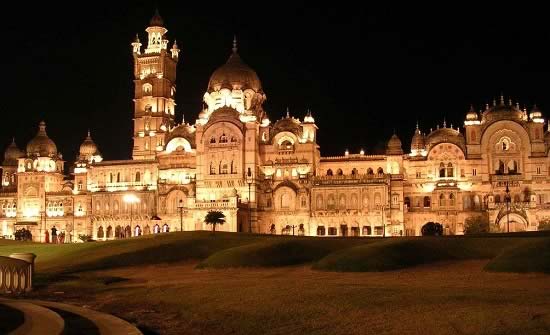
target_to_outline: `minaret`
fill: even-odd
[[[176,68],[179,56],[179,50],[175,41],[172,50],[168,50],[168,41],[165,36],[167,30],[157,9],[146,30],[148,37],[146,48],[142,54],[141,45],[138,35],[132,45],[134,60],[134,75],[135,93],[134,104],[133,159],[155,159],[157,152],[163,149],[166,133],[175,123],[175,102],[174,98],[175,92]]]

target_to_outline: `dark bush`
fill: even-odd
[[[16,240],[27,241],[32,241],[32,234],[29,229],[23,228],[18,230],[17,230],[14,235]]]
[[[428,222],[422,227],[421,232],[423,236],[439,236],[443,235],[443,227],[440,223]]]

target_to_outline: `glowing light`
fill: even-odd
[[[123,197],[123,201],[131,204],[140,202],[140,200],[135,194],[131,193],[127,194],[126,193]]]

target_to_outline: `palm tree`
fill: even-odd
[[[204,222],[207,224],[212,224],[212,229],[213,235],[215,232],[215,228],[217,224],[224,224],[225,222],[225,215],[220,211],[214,210],[210,210],[205,217]]]

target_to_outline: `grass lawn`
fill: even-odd
[[[26,244],[0,241],[0,255],[28,251],[37,253],[37,273],[47,274],[31,296],[84,305],[127,319],[153,334],[420,334],[550,334],[550,275],[542,273],[505,273],[484,271],[486,264],[524,245],[546,245],[549,237],[479,237],[471,238],[329,239],[221,233],[196,232],[192,233],[173,233],[108,242],[99,242],[74,245],[52,245]],[[529,271],[541,271],[544,266],[534,266]]]

